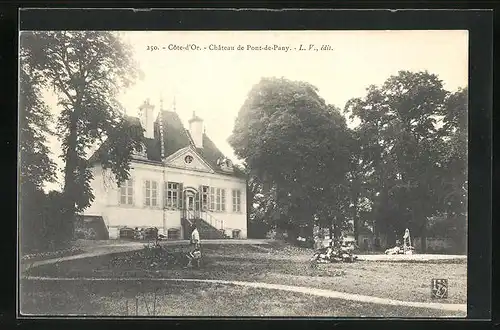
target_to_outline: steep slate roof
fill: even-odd
[[[171,155],[181,149],[191,145],[194,147],[193,140],[188,130],[186,130],[180,118],[176,112],[163,110],[161,114],[163,123],[165,158]],[[235,166],[233,173],[223,172],[217,164],[218,158],[225,157],[223,154],[205,133],[203,133],[203,148],[196,148],[197,153],[210,165],[215,172],[226,175],[245,178],[245,174]],[[160,133],[159,116],[154,124],[154,139],[144,138],[144,144],[146,148],[147,160],[143,161],[161,162],[161,137]],[[89,160],[92,163],[98,162],[98,154],[107,148],[106,141],[92,156]],[[125,118],[133,123],[140,125],[139,118],[128,116]]]

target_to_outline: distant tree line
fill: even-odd
[[[452,92],[446,91],[437,75],[426,72],[401,71],[380,86],[370,86],[364,97],[349,100],[342,111],[327,103],[310,83],[266,77],[253,87],[239,112],[232,135],[229,140],[237,156],[244,160],[249,179],[248,190],[249,234],[261,236],[270,229],[284,229],[293,233],[304,232],[312,234],[313,224],[328,229],[337,238],[344,230],[353,231],[356,237],[362,228],[370,228],[377,235],[385,234],[391,244],[409,227],[413,235],[422,238],[422,249],[425,250],[425,238],[435,234],[453,237],[464,247],[466,234],[467,160],[467,88]],[[347,119],[353,120],[355,124],[348,128]]]

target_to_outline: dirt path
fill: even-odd
[[[220,280],[194,279],[151,278],[144,277],[138,278],[82,278],[48,277],[26,277],[23,279],[41,281],[108,281],[112,282],[123,281],[154,281],[165,282],[169,281],[174,282],[187,282],[210,283],[241,286],[266,289],[286,291],[306,294],[330,298],[354,301],[364,303],[371,303],[407,307],[411,307],[433,309],[448,311],[453,312],[458,312],[466,314],[468,307],[464,304],[453,304],[433,303],[413,302],[367,296],[314,288],[299,286],[294,286],[275,284],[256,282],[232,281]]]
[[[420,261],[439,261],[462,260],[467,260],[467,255],[455,255],[433,254],[424,254],[402,255],[393,255],[377,254],[375,255],[359,255],[358,258],[359,260],[370,261],[386,261],[397,262]]]

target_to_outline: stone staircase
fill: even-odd
[[[200,234],[200,240],[209,239],[227,239],[231,238],[223,232],[223,223],[207,213],[202,214],[186,213],[182,219],[182,223],[184,234],[184,239],[190,239],[191,231],[191,227],[194,221],[196,225]]]

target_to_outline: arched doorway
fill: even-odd
[[[182,205],[182,223],[183,235],[184,239],[189,239],[191,234],[191,224],[195,222],[200,217],[199,210],[199,196],[197,188],[187,186],[183,189],[182,194],[182,198],[183,202]]]
[[[186,187],[183,191],[183,199],[184,201],[183,206],[183,210],[188,211],[187,213],[191,214],[192,215],[197,215],[196,212],[199,212],[199,195],[198,190],[193,187]]]

